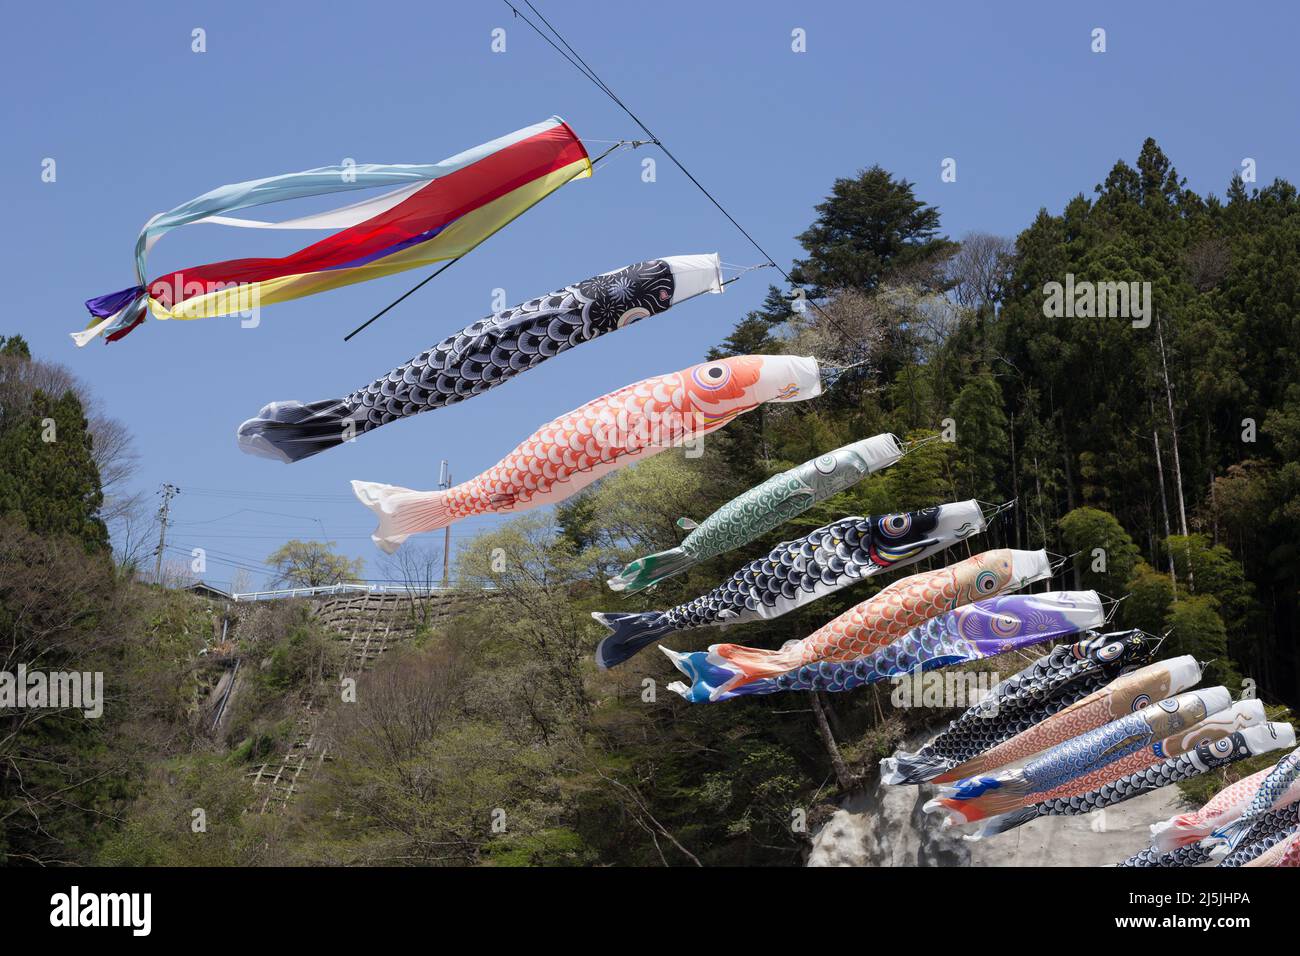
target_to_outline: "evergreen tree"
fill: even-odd
[[[839,178],[834,182],[830,196],[816,207],[817,221],[797,237],[808,257],[796,261],[790,280],[806,288],[812,298],[820,298],[834,290],[847,289],[871,292],[888,279],[910,272],[924,284],[935,281],[937,265],[958,246],[941,235],[939,208],[925,204],[914,195],[912,183],[896,178],[876,164],[853,178]]]
[[[99,514],[103,501],[99,472],[92,456],[92,442],[80,400],[70,390],[55,400],[38,389],[32,394],[30,403],[16,415],[0,417],[0,513],[17,517],[31,532],[42,535],[69,535],[81,541],[87,551],[107,550],[108,532]]]

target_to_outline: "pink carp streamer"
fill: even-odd
[[[715,692],[719,694],[762,678],[773,677],[819,661],[852,661],[894,641],[915,627],[944,612],[1048,577],[1052,571],[1046,552],[999,549],[983,553],[938,570],[913,575],[893,583],[800,641],[792,641],[776,651],[725,643],[710,647],[710,652],[725,660],[738,674]]]
[[[356,496],[380,518],[372,539],[385,552],[395,551],[411,534],[439,529],[472,515],[514,512],[562,501],[598,479],[622,467],[713,432],[740,415],[766,402],[795,402],[813,398],[821,393],[821,376],[816,359],[782,355],[755,355],[726,358],[638,382],[596,399],[542,426],[494,467],[474,478],[445,490],[422,492],[385,484],[352,481]]]
[[[1133,712],[1195,686],[1201,679],[1202,669],[1194,657],[1189,655],[1154,663],[1122,676],[1052,716],[980,755],[933,778],[932,783],[947,783],[999,769],[1036,754]]]
[[[1269,766],[1224,788],[1197,811],[1180,814],[1151,826],[1152,846],[1161,853],[1169,853],[1183,846],[1196,843],[1239,818],[1258,791],[1260,786],[1274,768]],[[1292,784],[1278,803],[1276,809],[1300,800],[1300,780]]]

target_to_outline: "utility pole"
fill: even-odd
[[[449,563],[451,543],[450,534],[450,524],[444,530],[444,554],[442,584],[442,589],[448,589],[450,585]],[[448,460],[442,460],[440,468],[439,489],[446,490],[451,488],[451,475]]]
[[[181,492],[179,488],[169,483],[162,483],[161,490],[163,500],[158,513],[160,528],[159,542],[156,553],[155,582],[161,585],[161,567],[165,544],[165,534],[168,524],[170,499]]]

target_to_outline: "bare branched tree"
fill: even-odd
[[[961,240],[960,248],[948,259],[948,274],[954,298],[963,307],[973,309],[997,304],[1004,294],[1014,261],[1015,245],[1013,240],[984,232],[971,232]]]
[[[408,545],[380,560],[380,566],[386,576],[401,583],[408,591],[412,618],[420,626],[425,626],[429,623],[434,607],[427,597],[441,582],[443,555],[441,549]]]

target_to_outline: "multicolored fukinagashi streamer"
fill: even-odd
[[[708,652],[720,661],[719,665],[736,673],[725,686],[716,689],[721,693],[765,677],[772,677],[820,661],[852,661],[892,642],[912,628],[941,613],[1049,577],[1053,571],[1046,552],[999,549],[977,555],[938,570],[920,573],[897,581],[803,639],[789,642],[777,651],[731,644],[716,644]]]
[[[1192,752],[1163,761],[1142,771],[1119,778],[1084,794],[1047,800],[984,820],[976,833],[968,835],[967,839],[978,839],[1008,831],[1039,817],[1083,815],[1230,764],[1237,761],[1295,745],[1295,732],[1289,723],[1267,723],[1234,734],[1213,744],[1205,743]]]
[[[821,393],[821,375],[816,359],[786,355],[753,355],[726,358],[643,380],[596,399],[542,426],[496,465],[476,477],[445,490],[423,492],[386,484],[352,481],[356,496],[379,517],[379,525],[372,538],[380,548],[391,553],[412,534],[442,528],[469,516],[492,513],[511,513],[562,501],[598,479],[622,467],[716,431],[736,417],[766,402],[786,403],[812,399]]]
[[[1161,640],[1138,630],[1091,635],[1071,645],[1059,645],[1021,671],[994,687],[984,698],[966,710],[928,744],[915,752],[899,752],[881,762],[881,782],[890,785],[923,783],[932,780],[947,782],[970,774],[949,774],[968,760],[1028,730],[1102,688],[1132,668],[1139,667],[1153,659]],[[1188,685],[1165,691],[1161,697],[1186,689],[1199,681],[1199,674]]]
[[[702,294],[723,291],[721,268],[717,255],[686,255],[650,260],[592,277],[497,313],[467,326],[371,383],[342,398],[312,402],[280,401],[264,405],[258,417],[244,422],[238,429],[238,446],[247,453],[286,462],[297,461],[346,442],[393,421],[463,401],[495,387],[557,355]]]
[[[260,307],[460,257],[566,183],[590,176],[593,166],[582,143],[562,119],[553,117],[433,164],[383,165],[351,162],[222,186],[151,218],[140,231],[135,246],[136,286],[86,301],[93,319],[85,331],[71,334],[78,347],[103,334],[108,342],[120,339],[145,320],[146,311],[161,319],[191,319],[253,312]],[[146,261],[151,248],[169,231],[194,223],[258,229],[329,230],[332,234],[296,252],[279,258],[243,258],[195,266],[146,280]],[[330,210],[278,222],[234,218],[227,214],[272,203],[386,186],[397,187],[388,193]]]
[[[706,626],[727,626],[773,619],[869,577],[914,563],[987,529],[987,517],[978,501],[972,500],[883,516],[842,518],[793,541],[781,542],[764,557],[748,562],[722,584],[705,594],[664,611],[626,612],[593,612],[592,616],[611,630],[596,649],[596,661],[603,669],[621,663],[665,634]]]
[[[1026,796],[1050,790],[1107,765],[1194,724],[1231,706],[1231,695],[1224,686],[1192,691],[1168,698],[1057,745],[1031,760],[1022,767],[993,774],[967,777],[942,790],[941,796],[926,803],[923,809],[929,812],[947,811],[951,822],[964,823],[1007,812],[1020,805]]]
[[[725,503],[700,523],[687,518],[678,518],[677,526],[689,532],[678,547],[636,559],[606,583],[614,591],[637,592],[684,571],[698,563],[744,545],[808,510],[814,505],[854,485],[867,476],[900,460],[905,450],[896,437],[887,433],[846,445],[776,475]]]
[[[1095,591],[1079,592],[1052,592],[1034,595],[1002,595],[948,611],[912,629],[900,639],[852,663],[824,662],[740,686],[734,691],[718,694],[710,699],[725,700],[735,696],[806,690],[845,691],[892,678],[989,657],[1078,633],[1103,624],[1106,616],[1100,597]],[[675,683],[668,687],[692,702],[704,696],[706,690]],[[678,668],[692,678],[696,669],[687,656],[665,651]],[[711,671],[705,679],[706,686],[718,676]],[[712,661],[720,672],[727,668]]]

